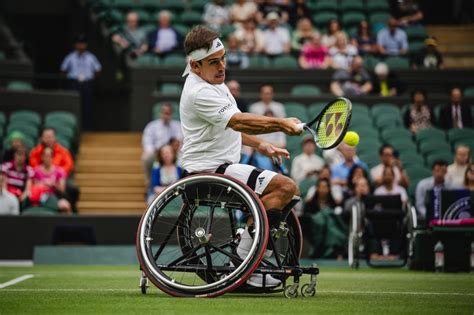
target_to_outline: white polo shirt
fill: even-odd
[[[240,112],[234,98],[225,84],[214,85],[209,83],[202,79],[197,75],[191,72],[186,79],[180,101],[180,117],[183,133],[182,162],[183,168],[189,172],[194,172],[215,171],[216,168],[225,163],[238,163],[240,159],[242,141],[240,133],[226,127],[233,114]]]

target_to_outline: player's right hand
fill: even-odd
[[[284,132],[289,135],[300,135],[303,131],[303,130],[301,126],[301,122],[298,118],[292,117],[288,118],[284,118],[283,120],[284,128]]]

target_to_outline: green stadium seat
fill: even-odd
[[[202,16],[200,12],[194,11],[186,11],[181,14],[179,18],[180,23],[182,23],[191,26],[195,25],[203,23],[202,22]]]
[[[368,142],[368,141],[361,140],[361,141],[357,147],[357,152],[360,154],[369,154],[373,155],[378,156],[378,151],[382,145],[380,142],[376,141],[372,141]]]
[[[407,58],[399,57],[389,57],[385,59],[385,63],[387,64],[390,69],[394,70],[409,69],[410,67],[409,61]]]
[[[6,115],[2,112],[0,112],[0,128],[2,128],[6,123]]]
[[[174,55],[169,55],[163,58],[161,62],[161,65],[166,68],[183,68],[186,64],[186,58],[182,55],[172,54]]]
[[[21,214],[27,216],[31,215],[33,216],[37,216],[39,215],[44,216],[57,215],[58,213],[58,211],[47,207],[30,207],[25,209],[24,209]]]
[[[465,141],[474,139],[474,129],[468,128],[464,128],[466,129],[451,129],[447,131],[447,135],[450,142],[453,143],[457,142],[460,140],[465,140]]]
[[[289,136],[287,136],[286,139],[286,147],[288,151],[293,152],[298,152],[302,150],[301,145],[301,141],[302,141],[301,137]]]
[[[445,152],[435,152],[431,154],[426,157],[426,165],[430,167],[431,167],[434,162],[438,160],[442,160],[449,164],[451,164],[453,161],[454,157],[452,153],[448,151],[443,151]]]
[[[364,57],[364,66],[367,70],[372,71],[375,67],[381,60],[378,58],[377,57],[368,55]]]
[[[77,119],[75,115],[73,113],[64,111],[54,111],[46,114],[45,119],[45,123],[47,123],[51,121],[59,121],[63,122],[68,125],[75,127],[77,126]]]
[[[275,57],[273,61],[273,68],[278,69],[297,69],[298,67],[298,63],[296,59],[294,57],[290,56],[277,56],[279,57]]]
[[[372,120],[369,116],[365,115],[352,115],[352,116],[349,129],[352,129],[359,126],[370,125],[372,125]]]
[[[427,38],[428,36],[426,30],[423,26],[419,25],[417,26],[409,26],[405,28],[405,31],[407,35],[409,41],[419,40],[423,40]]]
[[[352,115],[356,114],[360,114],[369,115],[369,108],[367,104],[359,102],[352,102]]]
[[[312,186],[316,185],[316,180],[313,178],[307,178],[300,182],[299,186],[300,192],[300,196],[302,197],[303,201],[309,190]]]
[[[184,37],[189,31],[190,29],[190,27],[184,24],[178,23],[174,24],[173,23],[173,28],[175,28],[178,33],[182,36]]]
[[[249,58],[249,68],[253,69],[264,68],[269,68],[271,67],[271,63],[268,57],[267,57],[263,55],[254,55]]]
[[[373,26],[376,24],[381,24],[386,25],[391,16],[389,13],[382,12],[378,12],[376,13],[371,13],[369,16],[369,23]]]
[[[336,12],[338,11],[338,6],[336,1],[325,0],[321,0],[316,3],[315,8],[316,11],[319,12],[325,11]]]
[[[31,124],[37,127],[41,124],[41,116],[37,112],[26,110],[18,110],[20,111],[15,111],[11,113],[9,121],[11,123],[17,122],[21,122]]]
[[[292,88],[291,91],[291,95],[294,96],[319,96],[321,95],[321,91],[319,87],[313,85],[305,84],[300,84],[302,85],[297,85]]]
[[[465,97],[473,97],[474,95],[474,86],[470,86],[470,87],[465,88],[463,93]],[[474,111],[474,108],[473,109]]]
[[[164,95],[177,95],[181,94],[182,86],[181,84],[173,83],[165,83],[161,85],[160,92]]]
[[[145,54],[136,58],[135,62],[137,65],[146,66],[156,66],[160,65],[160,60],[157,56],[150,54]]]
[[[56,139],[59,144],[70,151],[71,152],[73,151],[72,144],[72,140],[62,135],[57,135]]]
[[[375,154],[372,152],[360,152],[359,154],[358,152],[358,157],[364,162],[368,164],[369,169],[372,168],[380,163],[380,159],[378,155],[379,154]]]
[[[305,105],[301,103],[295,102],[285,102],[284,105],[287,117],[296,117],[302,121],[306,121],[308,116],[307,110]]]
[[[378,129],[382,129],[392,127],[399,127],[403,126],[403,123],[400,116],[382,115],[378,115],[380,116],[374,117],[374,124]]]
[[[425,128],[427,129],[422,129],[417,131],[415,135],[415,140],[419,143],[423,141],[428,138],[432,138],[441,140],[444,142],[446,138],[445,132],[442,130],[438,128]]]
[[[426,178],[432,176],[432,171],[428,168],[424,167],[420,167],[420,165],[407,165],[406,164],[405,169],[411,181],[412,180],[416,180],[418,181],[424,178]]]
[[[375,118],[379,116],[400,116],[400,109],[396,104],[390,103],[377,103],[372,106],[371,111],[372,116]]]
[[[378,13],[388,13],[390,10],[390,6],[388,2],[389,1],[383,0],[369,0],[371,1],[367,1],[366,6],[367,11],[369,14]]]
[[[309,117],[311,117],[311,119],[315,118],[323,110],[327,104],[326,102],[317,102],[309,104],[309,105],[307,109]]]
[[[185,4],[182,2],[184,1],[168,0],[160,0],[159,2],[158,0],[159,6],[159,8],[162,10],[168,10],[172,12],[180,12],[184,10],[185,10]]]
[[[409,46],[408,53],[413,56],[413,55],[417,55],[424,47],[425,45],[423,41],[411,41],[410,43],[409,41]]]
[[[33,85],[32,87],[31,83],[23,81],[11,81],[7,84],[6,88],[7,90],[16,91],[32,91],[33,89]]]
[[[381,137],[383,140],[388,142],[389,140],[394,139],[402,138],[405,139],[410,139],[410,142],[412,137],[412,133],[408,130],[404,128],[389,128],[381,131]]]
[[[19,122],[21,123],[15,122],[17,123],[9,123],[6,130],[6,134],[8,135],[14,131],[19,131],[23,133],[24,135],[33,139],[37,139],[39,134],[39,132],[38,127],[32,125],[26,124],[23,122]]]
[[[349,12],[363,12],[364,10],[364,4],[362,0],[345,0],[341,2],[339,6],[340,11],[344,13]]]
[[[419,148],[419,152],[424,155],[427,156],[435,153],[444,152],[442,153],[447,152],[451,155],[451,148],[449,144],[445,142],[438,141],[437,142],[435,138],[431,141],[425,141],[420,143]]]
[[[229,35],[235,32],[236,28],[234,25],[225,25],[221,27],[219,31],[220,31],[222,37],[226,39]]]
[[[207,0],[191,0],[191,8],[194,10],[199,11],[203,11],[203,10],[205,6],[209,1]]]
[[[98,14],[97,16],[99,20],[109,26],[114,25],[121,24],[124,20],[124,15],[120,10],[116,9],[106,9]]]
[[[344,28],[348,28],[356,26],[362,21],[366,19],[365,15],[363,13],[359,12],[347,12],[349,13],[344,13],[342,16],[341,21]]]
[[[153,23],[155,20],[153,16],[149,13],[146,11],[139,9],[141,10],[136,10],[134,11],[138,14],[140,23],[142,25],[148,23]]]
[[[440,113],[442,109],[445,105],[445,103],[440,103],[442,104],[439,104],[433,107],[433,112],[435,116],[436,122],[439,122],[440,114]],[[408,106],[407,107],[408,109]]]
[[[318,10],[315,11],[320,13],[318,13],[313,15],[312,18],[316,26],[321,29],[326,29],[329,22],[330,21],[338,18],[338,15],[336,13],[332,12],[321,12]]]
[[[399,157],[403,164],[405,168],[409,166],[412,167],[423,166],[424,168],[424,161],[425,163],[423,156],[415,152],[403,151],[404,152],[399,152]]]
[[[174,101],[162,101],[153,105],[152,112],[152,118],[154,119],[158,119],[160,116],[160,110],[162,106],[162,105],[167,103],[170,104],[173,109],[172,118],[176,120],[178,120],[180,119],[179,112],[179,106],[178,102]]]

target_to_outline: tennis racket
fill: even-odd
[[[336,147],[343,139],[347,131],[351,119],[352,103],[347,99],[343,97],[340,97],[328,103],[325,107],[318,115],[318,116],[308,123],[303,123],[299,124],[301,128],[311,133],[318,147],[324,150],[330,149]]]

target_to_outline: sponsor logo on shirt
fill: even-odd
[[[228,104],[224,106],[218,111],[218,114],[221,114],[227,110],[231,109],[233,106],[233,104]]]

